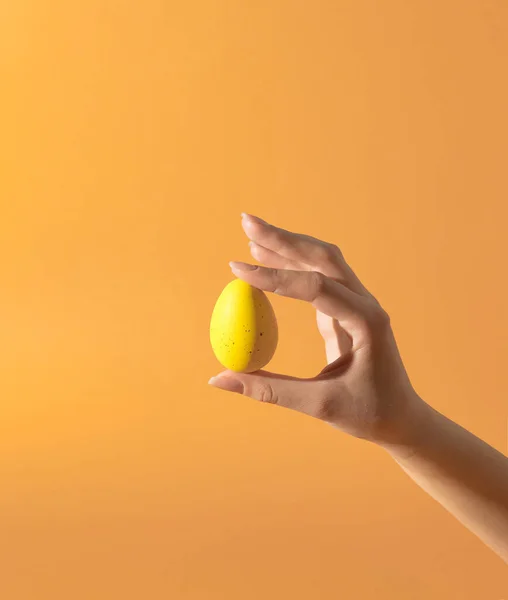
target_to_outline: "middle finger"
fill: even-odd
[[[299,270],[313,270],[310,266],[295,260],[291,260],[251,240],[249,244],[250,251],[253,257],[261,263],[269,267],[282,269]]]
[[[288,231],[270,224],[252,215],[242,214],[242,225],[246,234],[255,245],[250,247],[254,257],[273,267],[306,270],[317,270],[328,276],[336,279],[357,293],[364,295],[371,295],[345,261],[340,250],[336,245],[328,243],[311,236]]]

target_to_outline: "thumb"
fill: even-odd
[[[250,373],[240,373],[227,370],[208,380],[209,384],[224,390],[235,392],[262,402],[274,404],[302,412],[322,419],[326,396],[325,392],[327,381],[311,378],[299,378],[260,370]]]

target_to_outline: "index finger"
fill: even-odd
[[[363,334],[366,330],[365,321],[369,307],[367,298],[354,292],[341,283],[317,271],[303,271],[284,269],[275,269],[233,261],[229,263],[235,275],[258,289],[301,300],[308,302],[321,312],[336,319],[345,330],[351,335],[354,347],[363,338]]]

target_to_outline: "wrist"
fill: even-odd
[[[415,393],[411,395],[404,404],[397,418],[397,421],[393,428],[393,434],[387,439],[377,442],[378,445],[388,452],[388,454],[398,462],[404,462],[410,459],[419,452],[431,437],[435,421],[436,411],[419,396]]]

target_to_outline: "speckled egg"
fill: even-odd
[[[246,373],[261,369],[273,358],[278,342],[278,327],[275,313],[269,299],[263,291],[237,278],[227,284],[221,293],[214,307],[210,324],[210,339],[212,348],[217,359],[225,368],[233,371]]]

